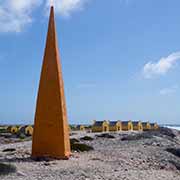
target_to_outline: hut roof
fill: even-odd
[[[142,122],[142,125],[145,126],[147,125],[147,122]]]
[[[122,121],[122,125],[128,125],[129,121]]]
[[[115,126],[118,122],[122,122],[118,120],[119,121],[110,121],[109,124],[111,126]]]
[[[117,125],[115,124],[119,121],[111,121],[108,123],[112,126]]]
[[[133,125],[138,125],[140,121],[133,121]]]
[[[95,121],[94,126],[103,126],[101,125],[105,122],[103,121]]]

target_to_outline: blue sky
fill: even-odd
[[[56,22],[64,79],[69,121],[71,123],[91,123],[93,119],[102,120],[129,120],[156,121],[160,123],[180,123],[180,112],[179,108],[180,96],[180,85],[179,81],[180,73],[180,13],[179,9],[180,5],[180,0],[146,0],[72,0],[54,0],[56,12]],[[49,8],[50,0],[5,0],[0,0],[0,115],[0,123],[33,123],[34,114],[42,61],[44,50],[48,19],[47,13]]]

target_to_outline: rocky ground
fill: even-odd
[[[82,143],[92,146],[95,149],[87,152],[74,152],[69,160],[53,160],[47,159],[40,161],[35,161],[30,158],[31,148],[31,141],[20,142],[0,145],[0,163],[12,164],[16,166],[17,172],[7,175],[0,176],[1,180],[45,180],[102,180],[100,179],[109,180],[180,180],[180,132],[164,129],[157,132],[151,132],[137,133],[133,132],[129,133],[112,133],[107,135],[101,134],[74,132],[71,137],[78,139]],[[86,138],[86,140],[80,139],[85,136],[91,137],[94,139]],[[14,148],[12,149],[8,151],[7,148]],[[6,153],[2,151],[7,150]]]

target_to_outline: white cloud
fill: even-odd
[[[42,0],[9,0],[3,1],[5,0],[0,0],[0,32],[20,32],[24,27],[26,25],[32,22],[32,19],[31,14],[35,7],[39,6],[41,4]]]
[[[160,92],[161,95],[167,95],[172,94],[176,92],[178,88],[178,86],[173,86],[173,87],[161,89]]]
[[[145,78],[151,78],[157,75],[163,75],[167,73],[170,69],[172,69],[177,61],[180,60],[180,52],[177,52],[173,53],[166,57],[162,57],[159,61],[152,63],[154,62],[148,62],[148,63],[144,65],[143,70],[143,74]]]
[[[55,9],[55,11],[59,14],[63,16],[67,16],[66,17],[71,15],[71,13],[75,11],[80,10],[84,7],[85,3],[87,3],[87,0],[46,0],[46,7],[49,7],[50,5],[54,5]]]
[[[80,10],[84,7],[82,6],[89,0],[0,0],[0,32],[21,32],[24,28],[28,24],[32,23],[33,11],[42,4],[41,9],[46,8],[52,5],[56,6],[55,7],[56,13],[62,16],[70,16],[72,12],[77,11],[75,10]]]

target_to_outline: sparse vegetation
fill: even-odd
[[[0,133],[6,133],[8,131],[4,128],[0,128]]]
[[[13,152],[17,150],[14,148],[8,148],[6,149],[5,149],[1,152]]]
[[[176,161],[172,160],[168,162],[170,163],[176,167],[176,169],[180,171],[180,163]]]
[[[168,148],[165,150],[180,158],[180,149],[176,148]]]
[[[17,137],[22,140],[26,138],[27,136],[23,133],[19,133],[21,132],[17,133]]]
[[[81,143],[80,142],[78,139],[72,138],[74,139],[70,139],[71,149],[73,151],[81,152],[93,150],[94,148],[88,145]]]
[[[96,137],[101,138],[109,138],[111,139],[116,138],[112,135],[107,133],[103,133],[103,134],[96,135]]]
[[[86,144],[78,143],[75,143],[71,144],[71,150],[79,152],[90,151],[95,149],[93,147]]]
[[[85,136],[79,139],[81,140],[88,141],[92,141],[93,139],[93,138],[89,136]]]
[[[74,138],[73,138],[71,139],[70,140],[70,144],[72,144],[80,142],[78,139]]]
[[[14,165],[10,164],[0,163],[0,176],[5,175],[7,175],[11,173],[15,173],[16,171],[16,167]]]

